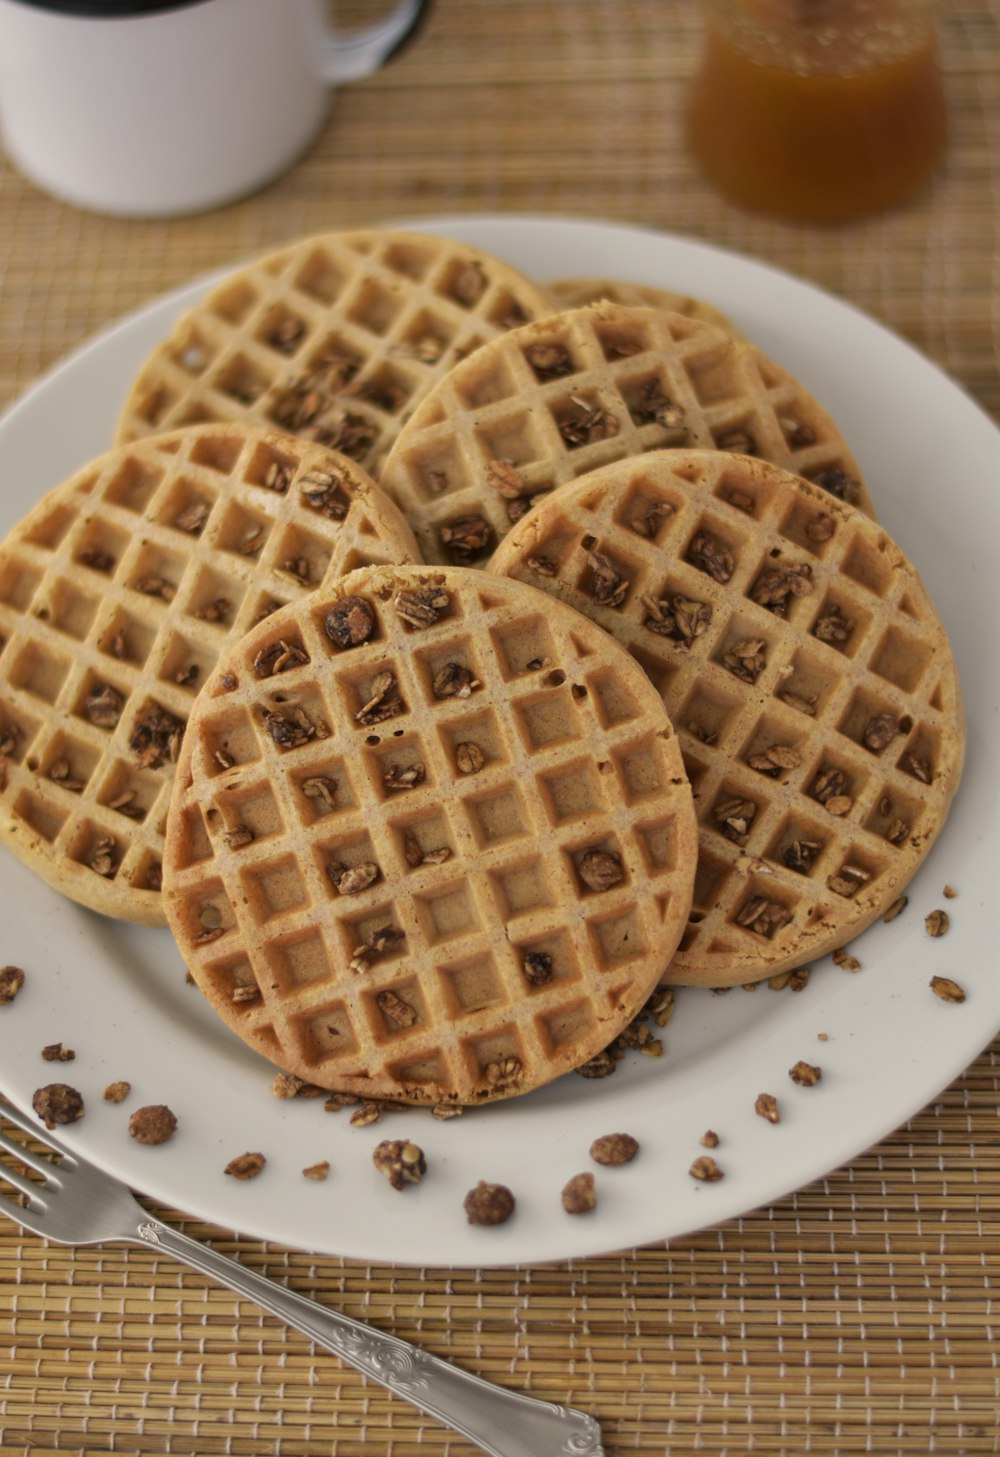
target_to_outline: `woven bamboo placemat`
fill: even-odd
[[[285,178],[255,198],[198,218],[146,224],[87,216],[43,197],[0,162],[0,403],[11,399],[63,353],[115,318],[190,277],[304,233],[457,210],[558,213],[643,223],[723,244],[786,268],[852,300],[920,346],[1000,420],[1000,340],[996,278],[1000,160],[1000,14],[990,0],[945,0],[943,52],[953,128],[946,172],[930,196],[895,214],[833,231],[789,226],[736,211],[706,188],[680,143],[683,102],[699,46],[692,0],[438,0],[418,43],[378,77],[339,92],[323,137]],[[593,1411],[602,1420],[608,1454],[771,1454],[775,1457],[1000,1453],[1000,1349],[994,1286],[1000,1234],[1000,1041],[908,1125],[844,1169],[760,1212],[672,1245],[552,1268],[457,1271],[364,1266],[263,1245],[158,1209],[160,1216],[313,1297],[380,1325],[504,1384]],[[66,1251],[0,1226],[0,1454],[150,1453],[365,1457],[465,1456],[474,1450],[228,1293],[146,1250]],[[342,2],[344,22],[371,16],[372,4]]]

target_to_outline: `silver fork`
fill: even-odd
[[[493,1385],[403,1341],[322,1306],[263,1277],[153,1218],[122,1184],[70,1150],[19,1109],[0,1096],[0,1116],[62,1156],[58,1166],[0,1129],[0,1150],[42,1178],[41,1184],[0,1159],[0,1179],[22,1193],[27,1203],[0,1194],[0,1212],[36,1234],[61,1244],[85,1245],[116,1241],[149,1246],[176,1258],[259,1304],[361,1372],[476,1444],[492,1457],[604,1457],[599,1426],[594,1418],[564,1406],[546,1403]]]

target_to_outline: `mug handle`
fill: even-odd
[[[370,26],[347,32],[328,32],[325,42],[323,72],[330,83],[350,82],[369,75],[376,71],[413,38],[429,8],[430,0],[403,0],[387,16]]]

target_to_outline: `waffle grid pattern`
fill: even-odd
[[[749,437],[758,456],[807,477],[838,470],[856,483],[855,504],[874,515],[857,463],[830,419],[794,379],[750,345],[738,342],[707,322],[658,310],[599,303],[538,321],[491,342],[442,380],[404,426],[379,476],[380,486],[398,503],[412,524],[426,562],[447,562],[454,554],[441,532],[473,514],[488,522],[492,534],[480,557],[512,528],[511,503],[490,484],[488,467],[494,460],[512,465],[522,478],[519,506],[604,464],[660,448],[735,448],[733,437]],[[566,372],[550,377],[536,362],[556,350]],[[676,409],[676,423],[663,423],[655,416]]]
[[[268,431],[230,425],[187,430],[112,451],[48,494],[0,547],[0,728],[5,754],[2,830],[6,843],[55,887],[94,909],[124,919],[163,925],[158,885],[162,847],[178,735],[221,650],[262,616],[364,562],[413,560],[417,548],[403,518],[354,464],[326,449]],[[336,517],[310,506],[303,493],[330,484]]]
[[[217,678],[201,699],[184,750],[168,835],[165,887],[171,926],[199,984],[238,1033],[282,1066],[327,1086],[419,1101],[444,1096],[470,1101],[527,1090],[600,1051],[640,1007],[670,960],[690,906],[697,831],[677,741],[642,673],[590,624],[517,583],[492,581],[482,573],[453,569],[443,574],[358,572],[338,585],[338,598],[360,592],[379,622],[372,641],[340,652],[322,629],[329,598],[274,620],[273,634],[296,636],[309,661],[281,675],[282,713],[304,712],[321,733],[290,749],[275,743],[264,714],[274,712],[272,684],[254,681],[253,664],[272,627],[262,626],[221,665],[244,686],[226,691]],[[398,591],[443,577],[451,601],[439,621],[417,629],[399,619],[392,604]],[[378,674],[393,673],[401,711],[378,724],[357,722]],[[619,884],[594,889],[580,875],[581,857],[594,848],[617,856],[625,873]],[[357,894],[338,894],[329,876],[331,861],[338,867],[378,866],[378,879]],[[433,684],[448,663],[468,671],[476,685],[467,696],[437,697]],[[387,926],[403,934],[351,970],[350,961]],[[549,959],[551,976],[533,985],[524,972],[528,955]],[[422,772],[414,788],[395,790],[385,780],[418,764]],[[475,745],[483,761],[472,773],[459,768],[461,745]],[[319,778],[329,787],[326,796],[308,793]]]
[[[470,247],[427,235],[374,230],[310,237],[233,273],[180,320],[172,336],[149,357],[135,381],[119,422],[118,440],[125,441],[193,422],[232,420],[283,427],[336,447],[370,469],[384,456],[408,414],[452,364],[513,324],[542,316],[553,308],[544,293],[506,264]]]
[[[715,985],[753,980],[837,948],[885,910],[909,879],[943,823],[961,768],[965,732],[954,665],[943,629],[913,569],[875,523],[794,478],[750,458],[703,452],[666,452],[602,471],[542,503],[502,544],[490,568],[548,591],[597,622],[631,652],[657,688],[680,739],[699,819],[699,863],[691,918],[668,980]],[[676,596],[710,610],[711,618],[690,644],[650,630],[649,600],[666,604]],[[751,597],[766,571],[803,562],[810,568],[811,591],[787,602],[783,618]],[[594,602],[593,553],[605,556],[629,587],[618,608]],[[691,554],[691,543],[705,532],[733,559],[732,575],[720,583]],[[756,900],[780,906],[790,920],[765,932],[739,922]],[[753,682],[733,674],[735,645],[759,643],[766,663]],[[889,714],[903,729],[878,750],[863,743],[869,724]],[[815,626],[838,611],[853,627],[845,643],[820,641]],[[775,745],[793,752],[787,766],[751,767]],[[664,508],[653,540],[633,527],[657,506]],[[819,517],[833,527],[827,540],[813,539]]]

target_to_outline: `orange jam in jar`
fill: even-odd
[[[691,146],[707,177],[732,201],[748,208],[803,221],[839,222],[901,203],[926,183],[943,155],[946,141],[945,101],[937,57],[937,7],[928,0],[707,0],[704,58],[692,94],[689,121]]]

